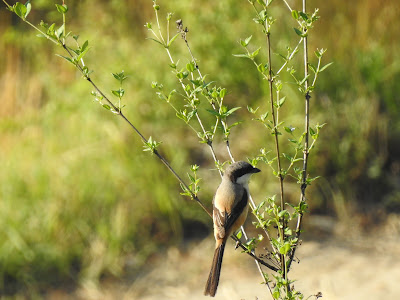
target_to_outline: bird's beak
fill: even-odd
[[[257,173],[261,172],[261,170],[257,168],[253,168],[252,174],[253,173]]]

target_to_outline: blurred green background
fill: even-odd
[[[2,1],[0,7],[0,186],[0,291],[9,294],[19,290],[41,291],[51,286],[72,286],[86,280],[95,282],[104,277],[134,276],[148,258],[171,244],[182,245],[192,236],[205,237],[211,228],[210,221],[199,206],[181,197],[179,184],[160,162],[142,151],[142,143],[126,124],[94,102],[90,93],[92,89],[70,65],[53,54],[62,51],[46,40],[36,37],[36,32],[5,9]],[[361,216],[360,226],[380,222],[387,213],[400,212],[400,57],[398,50],[400,39],[399,5],[396,0],[366,1],[315,1],[308,1],[310,10],[318,6],[321,17],[310,34],[310,58],[315,48],[328,48],[323,63],[334,62],[319,78],[311,100],[312,125],[326,123],[315,151],[310,157],[310,174],[323,176],[307,190],[312,214],[330,215],[343,222],[353,214]],[[119,86],[110,74],[124,70],[129,77],[125,83],[125,114],[147,136],[163,141],[161,151],[183,177],[191,164],[200,164],[203,181],[200,197],[208,206],[220,179],[209,152],[166,104],[158,99],[151,87],[152,80],[163,83],[167,91],[177,87],[163,49],[155,43],[145,39],[149,34],[143,24],[155,21],[151,0],[103,1],[68,1],[67,30],[79,35],[82,42],[88,39],[91,46],[86,62],[93,71],[93,80],[107,92]],[[173,21],[180,19],[189,27],[189,41],[203,73],[228,89],[227,104],[242,107],[233,120],[248,120],[232,132],[232,149],[237,160],[256,155],[260,147],[273,148],[267,132],[251,119],[245,105],[266,107],[267,88],[249,61],[231,56],[243,51],[237,41],[253,34],[252,46],[265,45],[247,1],[226,0],[222,1],[160,1],[162,21],[167,12],[174,12]],[[286,7],[276,0],[274,14],[278,20],[273,30],[274,52],[284,53],[287,45],[295,46],[296,39],[292,28],[296,26]],[[303,103],[295,87],[288,84],[285,91],[288,98],[283,116],[294,126],[302,122]],[[52,1],[34,0],[29,20],[35,25],[44,20],[49,23],[61,21]],[[253,191],[260,198],[274,194],[277,187],[266,166],[262,177],[254,178]],[[191,60],[179,38],[171,52],[184,65]],[[221,159],[228,159],[221,138],[214,144]],[[298,199],[298,187],[293,185],[288,198]],[[273,56],[273,63],[280,63],[279,57]]]

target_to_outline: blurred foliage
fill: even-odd
[[[179,194],[179,185],[159,161],[143,152],[142,144],[127,126],[91,100],[90,87],[70,66],[53,54],[60,51],[7,11],[0,2],[0,87],[0,165],[0,291],[13,292],[16,288],[40,289],[49,285],[99,279],[102,275],[119,276],[139,269],[147,257],[169,243],[179,242],[193,220],[211,223],[198,206],[183,199]],[[325,122],[316,151],[310,157],[310,174],[323,176],[308,189],[311,209],[315,212],[342,216],[335,199],[343,198],[348,206],[361,212],[382,207],[398,211],[400,206],[400,98],[400,57],[397,50],[400,39],[397,1],[309,1],[308,8],[319,7],[321,18],[310,37],[310,53],[317,48],[328,48],[324,62],[334,61],[334,65],[321,75],[311,101],[312,125]],[[209,152],[187,130],[165,103],[161,102],[151,88],[151,81],[161,81],[168,90],[176,87],[169,70],[167,58],[159,46],[148,40],[144,23],[154,20],[151,0],[105,1],[68,1],[67,29],[89,41],[92,48],[87,56],[87,64],[94,70],[93,79],[108,90],[119,88],[110,74],[124,70],[129,77],[124,83],[126,114],[146,135],[162,141],[161,150],[180,174],[188,173],[190,164],[199,164],[203,184],[199,197],[208,204],[218,183],[218,173],[213,171]],[[244,107],[238,113],[238,119],[250,119],[245,107],[249,104],[255,107],[266,105],[266,87],[248,61],[231,56],[241,51],[238,41],[260,30],[251,21],[252,13],[247,1],[221,1],[168,1],[160,2],[163,13],[174,12],[173,20],[180,19],[189,27],[189,42],[203,72],[228,89],[227,104]],[[259,148],[266,147],[267,133],[257,124],[249,121],[232,132],[232,148],[236,157],[255,156]],[[60,21],[54,7],[46,1],[35,0],[29,17],[32,23]],[[295,126],[303,120],[302,101],[289,89],[284,92],[291,100],[286,113]],[[276,52],[284,52],[292,33],[277,22],[273,38],[277,44]],[[272,195],[277,187],[265,178],[255,180],[253,187],[256,195]],[[178,42],[172,50],[185,64],[191,60],[185,52],[183,43]],[[284,22],[281,9],[277,8],[275,12],[278,22]],[[265,42],[254,36],[254,44],[263,46]],[[288,197],[297,198],[299,192],[295,188]]]

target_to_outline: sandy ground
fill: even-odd
[[[322,240],[304,240],[297,253],[300,263],[294,263],[290,275],[290,279],[297,279],[294,286],[305,295],[305,299],[309,296],[321,292],[325,300],[356,300],[399,299],[398,282],[400,278],[400,219],[396,217],[384,227],[367,234],[358,234],[346,226],[336,230],[336,237]],[[82,287],[74,293],[74,298],[87,299],[130,299],[151,300],[168,299],[181,300],[209,299],[203,296],[203,289],[207,278],[213,251],[213,241],[211,236],[205,240],[192,242],[186,251],[170,248],[165,254],[154,259],[148,269],[143,271],[140,277],[133,282],[121,284],[116,283],[104,284],[100,288],[89,284]],[[234,249],[234,242],[230,242],[226,249],[219,288],[215,299],[261,300],[272,299],[265,285],[260,284],[262,280],[253,261],[247,256]],[[48,299],[60,299],[55,295],[49,295]]]

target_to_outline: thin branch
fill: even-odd
[[[152,153],[154,153],[168,169],[185,188],[185,189],[191,193],[191,198],[195,200],[212,219],[212,215],[200,200],[197,196],[192,193],[187,185],[171,166],[167,160],[156,150]],[[129,120],[120,110],[118,114],[135,132],[141,139],[146,144],[147,140],[139,130]],[[101,96],[110,104],[115,111],[117,111],[116,107],[108,98],[97,86],[90,77],[85,78]],[[78,69],[82,72],[79,65],[77,65]],[[68,51],[69,55],[71,53]],[[66,47],[63,48],[66,49]]]
[[[237,245],[242,248],[245,252],[246,253],[256,260],[257,262],[275,272],[279,270],[279,269],[272,265],[266,262],[255,255],[254,253],[248,252],[248,250],[240,241],[236,236],[232,235],[231,238],[237,242],[239,243]]]
[[[303,162],[302,176],[301,183],[301,187],[300,204],[306,202],[306,197],[305,193],[307,186],[307,168],[308,164],[309,144],[309,122],[310,120],[309,101],[311,97],[308,88],[309,86],[308,79],[306,79],[304,85],[306,93],[305,96],[305,135],[304,139]],[[288,265],[288,269],[290,269],[291,264],[294,258],[297,247],[299,243],[299,239],[301,234],[301,228],[303,215],[303,211],[301,209],[298,218],[296,228],[295,235],[297,239],[297,244],[292,250],[290,254]],[[308,70],[308,49],[307,36],[303,39],[304,61],[304,72],[305,78],[308,78],[309,71]],[[303,0],[303,13],[306,13],[306,0]]]
[[[283,1],[290,11],[292,11],[291,7],[290,6],[286,0],[283,0]]]
[[[277,71],[275,75],[278,75],[289,62],[293,57],[304,38],[303,37],[301,38],[300,39],[298,43],[288,58],[278,71]]]

